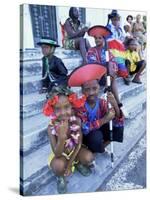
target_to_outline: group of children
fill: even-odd
[[[108,122],[113,119],[113,136],[112,141],[123,142],[123,131],[124,117],[112,93],[108,91],[108,101],[104,99],[99,98],[100,86],[99,81],[106,72],[106,68],[98,64],[88,64],[78,68],[71,73],[68,80],[68,87],[58,86],[53,87],[51,91],[48,94],[48,99],[43,108],[43,113],[51,119],[48,126],[48,133],[52,149],[52,152],[49,158],[49,165],[57,177],[57,189],[59,193],[66,193],[67,189],[65,177],[70,175],[74,170],[74,168],[80,172],[84,176],[89,176],[92,172],[91,168],[93,167],[94,153],[98,152],[101,153],[105,152],[105,148],[110,142],[109,127]],[[70,87],[77,87],[81,87],[83,96],[79,96],[71,91]],[[111,109],[108,108],[108,102],[112,105]],[[80,76],[86,72],[87,76]]]
[[[129,84],[129,77],[135,75],[132,81],[135,83],[141,84],[140,75],[144,69],[146,64],[144,60],[141,60],[136,50],[138,45],[135,39],[131,38],[128,41],[126,50],[116,39],[105,40],[113,34],[108,27],[100,26],[94,26],[88,29],[88,34],[93,37],[94,37],[96,46],[88,49],[83,65],[77,68],[67,77],[67,70],[62,61],[54,55],[55,48],[58,47],[57,41],[47,38],[42,39],[38,44],[41,46],[44,57],[43,58],[43,85],[42,92],[48,91],[47,100],[43,108],[43,114],[49,117],[48,133],[52,149],[52,152],[49,157],[49,166],[53,171],[57,178],[57,189],[59,193],[66,193],[67,189],[66,181],[66,177],[73,173],[75,168],[84,176],[91,175],[95,153],[101,153],[105,152],[105,147],[112,141],[123,142],[124,117],[121,108],[122,104],[119,98],[116,82],[116,78],[118,75],[123,77],[126,83]],[[99,97],[101,85],[107,88],[107,78],[108,71],[111,78],[111,92],[106,90],[107,92],[107,100]],[[71,87],[81,87],[82,97],[71,91]],[[81,45],[83,41],[71,40],[71,36],[68,45]],[[113,123],[113,137],[110,138],[109,127],[109,123],[112,119]],[[70,17],[65,25],[70,31],[69,23],[73,26]],[[76,10],[72,10],[77,19],[78,17]],[[109,63],[106,57],[106,51],[108,51]],[[112,104],[110,109],[107,104]],[[110,19],[115,17],[111,15]]]

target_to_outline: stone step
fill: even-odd
[[[30,49],[20,50],[20,60],[21,62],[30,61],[34,60],[34,61],[38,60],[42,60],[41,59],[43,56],[40,48],[33,48],[35,49]],[[65,50],[64,48],[60,47],[58,48],[56,48],[55,53],[55,55],[61,58],[62,59],[68,58],[69,57],[74,58],[81,57],[81,55],[79,51],[75,50]]]
[[[32,79],[32,75],[33,77],[36,76],[40,76],[40,80],[42,76],[42,61],[40,60],[35,61],[33,60],[27,60],[29,61],[20,62],[20,72],[21,78],[22,76],[25,80],[28,77],[30,77],[30,82]],[[71,71],[75,68],[81,65],[82,61],[82,59],[79,55],[79,57],[74,57],[66,58],[62,59],[62,60],[64,64],[68,70],[68,74],[70,74]]]
[[[28,61],[24,63],[23,64],[24,69],[23,72],[20,74],[22,75],[20,81],[21,94],[25,95],[28,94],[34,93],[40,91],[40,90],[42,86],[41,80],[42,78],[41,73],[41,69],[40,71],[39,66],[40,64],[36,62],[34,66],[33,62],[34,63],[33,61],[29,61],[31,62],[31,68]],[[81,66],[80,65],[82,61],[81,57],[77,57],[79,58],[68,58],[63,60],[64,63],[68,70],[68,76],[72,71],[72,70],[79,66]],[[118,78],[117,82],[118,86],[124,84],[122,78]],[[26,78],[26,74],[31,74],[31,76],[27,76]],[[35,66],[36,64],[37,66],[37,67]],[[33,75],[36,74],[36,76]],[[20,70],[22,70],[21,68]],[[27,71],[28,69],[28,73]]]
[[[141,84],[132,83],[128,86],[126,86],[126,85],[119,88],[118,89],[120,100],[122,101],[127,98],[130,97],[134,97],[143,91],[145,91],[146,87],[145,83]]]
[[[124,143],[118,143],[114,142],[114,169],[111,168],[110,157],[107,153],[96,155],[96,166],[94,171],[89,177],[85,177],[81,176],[77,171],[71,176],[67,178],[68,182],[68,193],[85,192],[94,192],[104,181],[108,177],[121,161],[133,147],[145,132],[146,126],[146,113],[143,109],[142,113],[138,114],[134,119],[127,120],[126,122],[124,134]],[[48,169],[47,162],[48,156],[50,152],[50,145],[45,145],[45,146],[33,153],[28,156],[21,158],[21,163],[24,164],[21,173],[21,190],[23,195],[44,195],[57,194],[56,187],[56,180],[54,175],[51,170]]]
[[[43,126],[45,129],[45,124],[48,124],[49,120],[49,117],[44,116],[41,112],[40,114],[36,115],[33,117],[22,120],[24,119],[21,119],[20,121],[23,126],[22,129],[23,133],[22,131],[21,135],[26,135],[30,134],[30,132],[35,130],[37,129],[41,129]]]
[[[44,105],[46,98],[46,94],[40,94],[36,92],[37,93],[34,93],[26,95],[22,95],[21,97],[23,100],[21,105],[20,106],[21,114],[21,118],[24,118],[31,117],[40,113],[41,113],[43,105]],[[123,78],[117,78],[118,87],[119,93],[121,100],[122,100],[128,96],[129,95],[133,96],[137,94],[141,91],[145,89],[145,84],[140,85],[133,83],[132,82],[129,86],[125,85],[122,79]],[[79,93],[80,89],[80,88],[72,89],[75,91],[76,89]]]
[[[25,78],[26,77],[31,76],[29,77],[34,76],[40,76],[38,75],[42,76],[42,60],[40,59],[38,60],[32,60],[24,61],[20,62],[20,76]]]
[[[20,105],[21,118],[24,119],[30,117],[31,117],[38,114],[42,112],[42,110],[43,106],[46,101],[46,94],[33,93],[28,95],[23,95],[21,96],[22,100],[22,103]]]
[[[23,133],[20,137],[21,137],[21,141],[23,141],[21,144],[20,149],[23,155],[28,155],[39,148],[45,144],[46,144],[49,142],[47,133],[47,129],[49,118],[44,116],[43,114],[40,114],[36,116],[31,118],[25,119],[23,122],[23,128],[24,126]],[[144,91],[140,93],[134,98],[131,96],[123,100],[124,107],[123,108],[123,109],[126,119],[134,119],[139,112],[140,114],[145,107],[146,105],[146,92]],[[135,100],[136,97],[136,102]]]
[[[20,119],[21,130],[20,135],[20,150],[21,154],[25,155],[29,155],[32,152],[36,150],[41,146],[47,143],[48,143],[47,128],[49,122],[49,118],[44,116],[42,113],[40,114],[35,116],[31,118],[24,119]]]

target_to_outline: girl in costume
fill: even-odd
[[[106,68],[98,64],[89,64],[84,66],[80,67],[72,72],[68,80],[68,85],[74,87],[81,86],[82,92],[86,97],[86,101],[83,107],[76,109],[76,113],[80,118],[82,122],[83,142],[92,152],[99,152],[101,153],[105,151],[105,146],[109,144],[110,141],[109,126],[108,122],[113,119],[113,136],[112,141],[123,142],[123,134],[124,118],[122,113],[112,93],[108,91],[108,98],[108,102],[106,100],[99,98],[99,90],[100,88],[99,81],[106,72]],[[108,103],[109,102],[111,103],[112,107],[111,109],[108,109]],[[82,76],[82,74],[86,74],[86,76]]]
[[[74,170],[74,165],[76,168],[82,175],[86,176],[90,175],[91,171],[89,166],[92,162],[94,158],[92,153],[81,145],[82,143],[81,123],[79,118],[74,115],[73,108],[79,108],[83,105],[85,101],[85,97],[77,98],[77,95],[66,88],[60,87],[54,87],[49,94],[48,99],[45,105],[44,104],[43,112],[45,115],[50,117],[50,121],[48,127],[48,133],[52,149],[52,152],[49,158],[49,165],[50,167],[57,177],[57,189],[59,193],[66,193],[67,190],[66,185],[66,179],[65,177],[70,175]]]
[[[104,66],[106,66],[107,65],[106,60],[106,55],[107,47],[105,38],[112,34],[110,30],[106,27],[98,25],[92,27],[88,30],[88,34],[93,37],[94,37],[96,45],[95,47],[90,48],[87,54],[87,57],[88,63],[98,63]],[[111,76],[111,82],[112,92],[114,95],[117,101],[118,105],[122,105],[119,99],[118,90],[116,79],[117,74],[119,73],[118,71],[118,67],[114,57],[110,51],[109,52],[109,63],[108,68],[109,66],[109,72]],[[106,77],[107,76],[103,77],[101,81],[100,80],[100,85],[106,85]]]

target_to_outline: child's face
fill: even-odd
[[[118,17],[113,17],[111,20],[113,25],[117,27],[120,26],[120,18]]]
[[[101,36],[96,36],[94,37],[96,45],[97,46],[103,46],[104,44],[104,38]]]
[[[96,98],[98,97],[100,87],[97,80],[91,80],[93,81],[89,81],[83,84],[82,89],[82,93],[87,97],[87,101],[90,103],[94,103]]]
[[[63,120],[65,121],[69,119],[71,115],[72,111],[72,107],[69,101],[68,102],[68,97],[66,96],[61,95],[60,97],[59,95],[59,99],[58,101],[54,107],[54,112],[57,118],[61,121],[62,120],[63,122]]]
[[[134,51],[136,51],[138,46],[137,43],[138,42],[130,42],[129,46],[129,50]]]
[[[54,53],[55,47],[53,46],[48,45],[44,44],[41,45],[43,55],[46,56],[48,56]]]

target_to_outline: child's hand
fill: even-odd
[[[68,166],[65,171],[64,176],[69,176],[72,172],[71,168],[72,167]]]
[[[116,100],[114,96],[111,92],[108,92],[107,95],[108,101],[108,103],[109,101],[114,108],[117,104]]]
[[[115,114],[115,110],[112,108],[110,109],[109,110],[107,116],[108,119],[110,119],[114,118]]]
[[[56,131],[58,135],[58,139],[62,140],[66,140],[67,139],[68,125],[68,121],[63,121],[59,123],[56,127]]]
[[[112,108],[108,110],[108,111],[105,115],[100,121],[101,126],[107,123],[115,117],[115,110]]]

